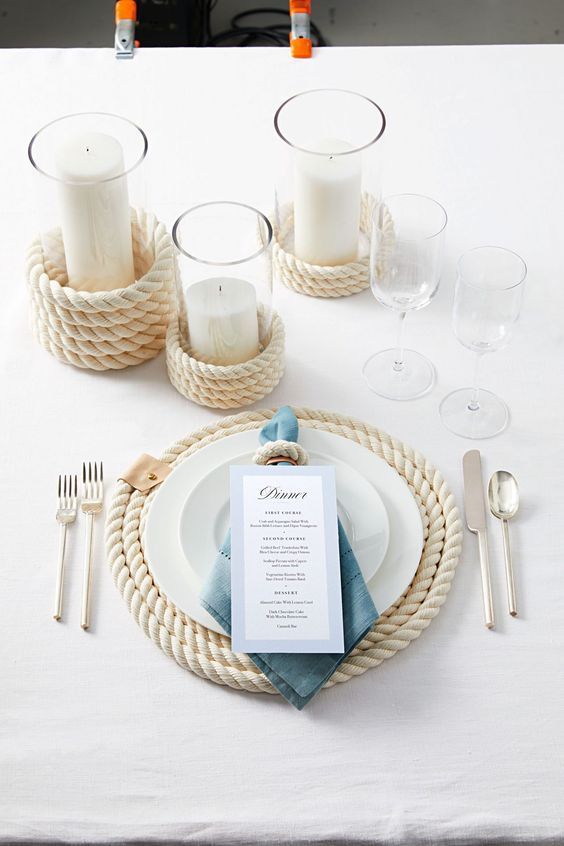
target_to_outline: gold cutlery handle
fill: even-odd
[[[483,600],[484,608],[484,618],[485,626],[489,629],[493,629],[495,625],[493,606],[492,592],[489,563],[489,558],[487,540],[485,529],[477,532],[478,536],[479,552],[481,572]]]
[[[58,559],[56,579],[55,600],[53,618],[58,621],[62,618],[63,593],[64,575],[64,563],[66,544],[67,523],[60,523]]]
[[[81,616],[81,627],[85,630],[89,628],[90,622],[90,606],[92,575],[93,530],[94,516],[92,513],[86,513],[85,551]]]
[[[503,543],[505,567],[509,612],[512,617],[517,616],[516,598],[512,560],[509,533],[508,521],[504,519],[501,520],[503,539]]]

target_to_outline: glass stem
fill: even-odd
[[[476,353],[474,365],[474,372],[472,393],[468,408],[471,411],[476,411],[480,409],[479,400],[479,390],[478,383],[481,360],[482,360],[482,353]]]
[[[405,311],[399,313],[398,318],[398,322],[397,337],[393,370],[400,373],[404,367],[404,347],[403,343],[404,325],[406,315]]]

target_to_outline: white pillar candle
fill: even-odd
[[[358,254],[361,196],[361,152],[347,155],[318,155],[297,151],[295,155],[294,194],[294,217],[295,253],[297,257],[311,264],[324,265],[339,265],[354,261]],[[331,139],[324,139],[311,146],[320,153],[339,153],[353,149],[347,142]]]
[[[211,364],[226,365],[241,363],[249,360],[259,353],[259,339],[256,295],[254,287],[247,281],[234,278],[209,278],[193,284],[186,289],[186,301],[188,328],[191,352],[194,357]]]
[[[120,178],[112,178],[124,173],[123,149],[117,139],[106,134],[92,132],[70,137],[56,152],[56,166],[59,179],[59,206],[69,285],[78,290],[110,290],[126,286],[135,281],[127,180],[125,175]]]

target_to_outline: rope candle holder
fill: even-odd
[[[270,394],[283,376],[285,335],[282,319],[271,309],[272,283],[272,225],[262,212],[245,204],[232,201],[213,201],[192,207],[182,214],[173,225],[172,236],[177,253],[176,294],[178,309],[177,318],[168,330],[166,343],[168,372],[171,383],[182,395],[196,403],[212,408],[231,409],[245,407]]]
[[[269,331],[263,308],[259,307],[258,314],[261,350],[257,356],[244,363],[231,365],[216,365],[207,363],[192,356],[185,318],[181,310],[178,318],[169,327],[166,340],[166,356],[169,379],[178,392],[195,403],[212,408],[230,409],[245,407],[263,398],[273,391],[281,379],[284,372],[284,358],[285,334],[283,322],[277,313],[273,313]]]
[[[120,369],[141,363],[156,356],[165,345],[166,331],[173,308],[173,255],[171,239],[164,225],[144,210],[131,209],[131,218],[134,264],[136,281],[126,287],[108,291],[78,291],[68,285],[62,237],[60,229],[49,232],[49,243],[54,247],[47,258],[40,236],[35,239],[27,251],[26,275],[31,305],[32,328],[41,346],[64,363],[92,370]]]
[[[275,266],[284,284],[296,292],[314,297],[335,298],[356,294],[369,286],[369,246],[372,224],[372,214],[380,186],[380,140],[385,131],[386,119],[382,108],[369,97],[351,90],[320,88],[296,93],[281,104],[274,115],[274,129],[279,139],[275,188],[277,229],[274,234],[273,257]]]
[[[369,258],[367,248],[365,255],[353,262],[335,266],[324,266],[310,264],[296,257],[290,249],[294,222],[292,205],[284,207],[282,211],[282,221],[279,228],[274,227],[273,252],[273,262],[277,272],[285,286],[301,294],[322,298],[334,298],[348,296],[361,292],[369,286]],[[367,242],[371,236],[372,216],[377,200],[371,195],[364,193],[361,200],[360,234]],[[379,262],[393,250],[394,230],[392,217],[387,213],[385,232],[386,248],[379,251]]]

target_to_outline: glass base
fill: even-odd
[[[389,349],[377,353],[367,360],[362,371],[365,379],[370,389],[380,396],[395,400],[410,400],[418,398],[430,391],[435,382],[435,370],[433,364],[424,356],[412,350],[407,349],[403,350],[403,359],[402,366],[398,368],[396,363],[397,353],[396,349]]]
[[[509,411],[504,401],[490,391],[480,389],[478,399],[480,404],[474,409],[471,404],[473,393],[473,388],[464,388],[453,391],[443,398],[439,408],[441,420],[447,429],[459,436],[471,439],[478,439],[489,438],[501,433],[507,427],[509,420]]]

